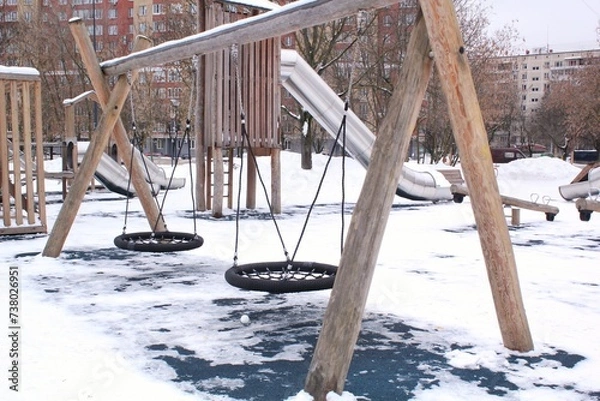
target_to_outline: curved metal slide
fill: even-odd
[[[113,192],[126,196],[131,197],[135,196],[135,191],[129,179],[129,174],[126,168],[117,162],[107,154],[103,154],[101,159],[96,169],[95,176],[106,188]],[[153,193],[158,193],[160,189],[177,189],[185,186],[185,178],[178,178],[174,177],[170,183],[165,171],[160,167],[144,156],[136,149],[135,155],[139,160],[140,156],[144,158],[143,165],[147,166],[146,181],[152,184]],[[80,162],[88,147],[89,142],[77,142]]]
[[[308,110],[311,114],[328,133],[335,138],[344,114],[344,103],[339,97],[306,62],[295,50],[281,50],[281,72],[282,84],[301,105]],[[434,173],[414,170],[403,164],[402,174],[395,194],[413,200],[449,200],[453,197],[448,183],[437,179]],[[349,109],[347,116],[346,137],[346,146],[348,153],[364,167],[368,166],[375,137],[365,124]],[[442,186],[439,181],[444,182]]]
[[[600,168],[594,168],[588,172],[588,180],[565,185],[559,186],[559,192],[565,200],[572,200],[578,198],[585,198],[598,195],[600,194]]]

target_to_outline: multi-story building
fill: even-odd
[[[568,79],[575,70],[582,68],[592,60],[600,60],[600,49],[555,52],[545,48],[539,48],[522,55],[502,57],[498,59],[499,70],[510,71],[512,82],[517,84],[521,102],[521,108],[525,115],[529,115],[537,110],[545,93],[550,87],[552,81]]]

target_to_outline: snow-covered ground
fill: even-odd
[[[198,233],[205,239],[204,247],[184,253],[141,254],[115,249],[112,240],[123,231],[126,199],[112,193],[87,194],[59,259],[19,254],[41,251],[48,236],[0,237],[1,290],[5,318],[0,343],[3,377],[0,400],[112,401],[129,400],[311,400],[301,392],[330,291],[274,295],[245,291],[229,286],[222,276],[233,262],[235,225],[231,210],[224,219],[214,219],[204,212],[197,221]],[[369,297],[364,324],[347,380],[346,395],[331,400],[476,400],[579,401],[600,399],[600,343],[597,339],[600,326],[600,217],[593,215],[590,222],[580,222],[574,203],[561,200],[557,186],[569,183],[579,170],[557,159],[539,157],[497,167],[500,193],[529,200],[548,201],[561,209],[552,223],[542,213],[521,210],[521,226],[511,228],[523,297],[536,350],[526,354],[509,351],[503,347],[468,197],[462,204],[418,202],[397,198],[392,208]],[[331,167],[296,259],[338,264],[340,243],[341,159],[335,158]],[[287,249],[293,251],[326,159],[316,155],[313,171],[301,171],[298,155],[282,152],[283,213],[278,220]],[[240,224],[239,262],[283,260],[283,250],[262,199],[259,195],[259,212],[244,212]],[[8,267],[17,266],[21,277],[20,385],[18,394],[9,389]],[[170,230],[194,231],[188,188],[170,192],[164,210]],[[346,228],[366,172],[352,160],[346,160]],[[137,200],[131,201],[126,231],[144,231],[148,228]],[[62,204],[55,202],[47,206],[51,226]],[[269,183],[267,160],[260,160],[261,172]],[[187,177],[187,166],[179,166],[176,176]],[[60,188],[56,183],[47,182],[49,190]],[[246,325],[239,320],[244,314],[250,318]]]

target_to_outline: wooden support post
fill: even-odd
[[[246,209],[256,209],[256,193],[257,171],[257,165],[252,157],[248,151],[247,158],[247,180],[246,203]]]
[[[143,166],[140,157],[134,157],[135,162],[131,163],[132,147],[121,119],[119,118],[115,126],[113,137],[117,145],[120,157],[127,169],[130,169],[131,181],[145,213],[152,231],[161,232],[167,229],[163,218],[153,197],[150,186],[146,180]],[[83,62],[97,97],[100,106],[104,109],[107,103],[110,92],[108,85],[102,72],[91,40],[87,29],[81,19],[77,18],[69,20],[69,26],[78,48]],[[151,42],[147,37],[139,36],[134,51],[142,50],[151,47]]]
[[[36,149],[37,186],[38,204],[38,211],[40,223],[43,228],[43,232],[47,233],[47,225],[45,189],[45,174],[44,165],[43,146],[40,146],[43,142],[42,100],[41,82],[39,80],[34,83],[35,105],[35,127]]]
[[[2,190],[2,219],[5,227],[9,227],[11,224],[10,209],[11,211],[10,201],[10,197],[7,193],[10,185],[8,146],[7,129],[6,94],[4,82],[0,79],[0,176],[0,190]]]
[[[18,226],[23,225],[23,219],[22,210],[23,204],[21,186],[21,176],[20,143],[21,139],[19,119],[18,94],[17,82],[13,80],[10,84],[11,118],[12,134],[13,169],[14,201],[15,217],[15,221]]]
[[[472,205],[480,239],[504,345],[510,349],[525,352],[534,348],[526,317],[519,284],[515,259],[494,171],[485,128],[474,86],[469,65],[452,0],[420,0],[426,25],[442,87],[449,109],[451,123],[460,153],[464,175],[468,188],[478,188],[471,193]]]
[[[315,401],[325,401],[328,391],[342,392],[359,332],[366,302],[385,228],[411,136],[414,130],[432,69],[433,62],[429,56],[429,44],[423,19],[420,14],[410,39],[407,55],[386,116],[376,138],[363,186],[354,211],[329,304],[325,313],[323,326],[315,349],[304,389],[314,397]]]
[[[214,146],[213,159],[214,164],[213,169],[213,192],[212,217],[223,217],[224,174],[223,163],[223,119],[219,116],[223,116],[223,82],[224,74],[222,69],[224,58],[223,52],[217,52],[215,55],[217,68],[215,72],[216,78],[216,95],[215,99],[216,107],[216,128],[213,134],[213,141],[212,146]]]
[[[32,160],[32,133],[31,110],[31,98],[30,83],[23,82],[21,88],[21,96],[23,115],[22,121],[23,125],[23,153],[25,176],[26,177],[25,188],[26,197],[25,202],[25,208],[27,216],[27,224],[32,225],[36,223],[34,196],[34,184],[32,179],[33,175]],[[36,165],[41,163],[43,166],[43,157]],[[13,155],[13,160],[17,159],[18,155]],[[38,147],[43,147],[41,143],[37,143]],[[16,181],[15,186],[20,185]],[[41,178],[44,179],[43,172]]]
[[[282,209],[281,206],[281,167],[280,154],[281,152],[279,148],[271,148],[271,157],[270,155],[271,163],[271,194],[272,214],[281,214]]]
[[[521,226],[519,225],[521,224],[520,213],[521,209],[517,208],[511,207],[511,225],[515,227]]]
[[[133,73],[130,81],[126,74],[124,75],[120,75],[109,98],[97,128],[94,134],[68,194],[58,215],[42,254],[43,256],[58,257],[66,240],[82,201],[89,183],[95,171],[110,138],[110,133],[119,119],[124,104],[131,88],[131,83],[136,79]]]

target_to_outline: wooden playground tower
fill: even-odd
[[[0,194],[1,200],[0,207],[2,218],[0,225],[0,235],[39,233],[47,233],[45,202],[44,171],[42,137],[41,85],[38,71],[32,68],[4,67],[0,66]]]
[[[420,0],[420,12],[413,30],[403,66],[385,117],[376,139],[363,187],[353,214],[335,282],[304,388],[317,401],[324,401],[329,391],[342,392],[358,336],[380,246],[411,136],[414,130],[426,89],[435,64],[448,104],[451,123],[460,153],[467,187],[479,189],[470,195],[503,343],[507,348],[524,352],[534,349],[522,299],[514,254],[494,173],[491,155],[465,49],[452,0]],[[80,22],[72,21],[72,27],[78,46],[95,86],[105,85],[107,76],[117,76],[117,82],[111,92],[106,85],[99,94],[104,111],[99,126],[57,220],[62,226],[55,225],[42,254],[57,257],[85,192],[72,189],[87,184],[114,126],[119,132],[120,113],[135,75],[130,73],[138,69],[221,51],[235,44],[241,45],[271,38],[367,10],[389,6],[398,0],[315,0],[291,3],[277,10],[179,40],[145,50],[135,49],[131,55],[99,64],[92,52],[87,31]]]
[[[255,156],[271,156],[271,201],[274,213],[281,213],[280,162],[281,137],[279,133],[280,111],[280,37],[276,36],[208,53],[200,59],[202,75],[200,79],[203,95],[199,109],[203,111],[203,118],[199,124],[196,159],[199,178],[205,176],[205,192],[199,184],[197,194],[199,209],[211,209],[213,216],[221,217],[224,197],[228,200],[228,208],[233,209],[232,161],[235,149],[242,149],[248,145],[241,132],[241,115],[243,110],[246,119],[247,135]],[[209,1],[204,11],[204,28],[208,30],[252,16],[259,15],[263,10],[248,6],[232,6],[229,1]],[[252,157],[248,157],[246,207],[252,209],[256,207],[256,166]],[[224,171],[224,155],[228,156],[228,169]]]

